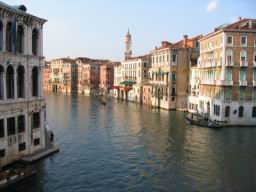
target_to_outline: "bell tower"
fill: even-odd
[[[129,31],[129,28],[125,38],[125,60],[127,60],[131,58],[132,54],[131,46],[132,42],[131,39],[131,35]]]

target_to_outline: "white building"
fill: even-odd
[[[46,104],[43,96],[42,75],[44,61],[43,52],[43,24],[47,21],[27,13],[25,5],[17,6],[10,6],[0,2],[0,10],[1,14],[0,23],[0,160],[1,166],[5,165],[24,156],[45,148],[45,131],[44,127]]]

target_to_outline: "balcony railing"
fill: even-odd
[[[211,85],[215,84],[215,81],[213,80],[201,80],[200,83],[203,84],[207,84]]]
[[[245,80],[239,80],[239,86],[247,86],[247,81]]]
[[[240,67],[247,67],[248,66],[248,62],[246,61],[240,61]]]
[[[223,86],[233,86],[233,81],[231,80],[216,80],[215,83],[216,85]]]
[[[232,61],[226,61],[226,65],[227,67],[231,67],[234,66],[234,62]]]

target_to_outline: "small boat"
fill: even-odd
[[[105,96],[101,96],[100,99],[102,105],[106,105],[106,100]]]
[[[221,128],[225,127],[225,123],[227,122],[215,121],[209,120],[209,119],[202,116],[198,114],[194,113],[185,113],[184,117],[187,121],[188,123],[199,126],[213,128]]]
[[[20,191],[24,191],[23,188],[30,184],[34,182],[36,178],[36,171],[27,166],[25,167],[18,167],[15,165],[11,167],[11,168],[0,171],[0,190],[1,192]]]

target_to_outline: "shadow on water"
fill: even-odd
[[[62,94],[50,93],[47,97],[47,117],[50,124],[54,129],[57,141],[61,148],[60,152],[35,164],[39,171],[38,182],[28,190],[33,191],[256,191],[256,153],[255,149],[256,143],[256,129],[239,128],[211,129],[188,125],[185,121],[182,112],[150,109],[149,107],[108,98],[106,105],[102,105],[97,97],[88,97],[76,94]]]

